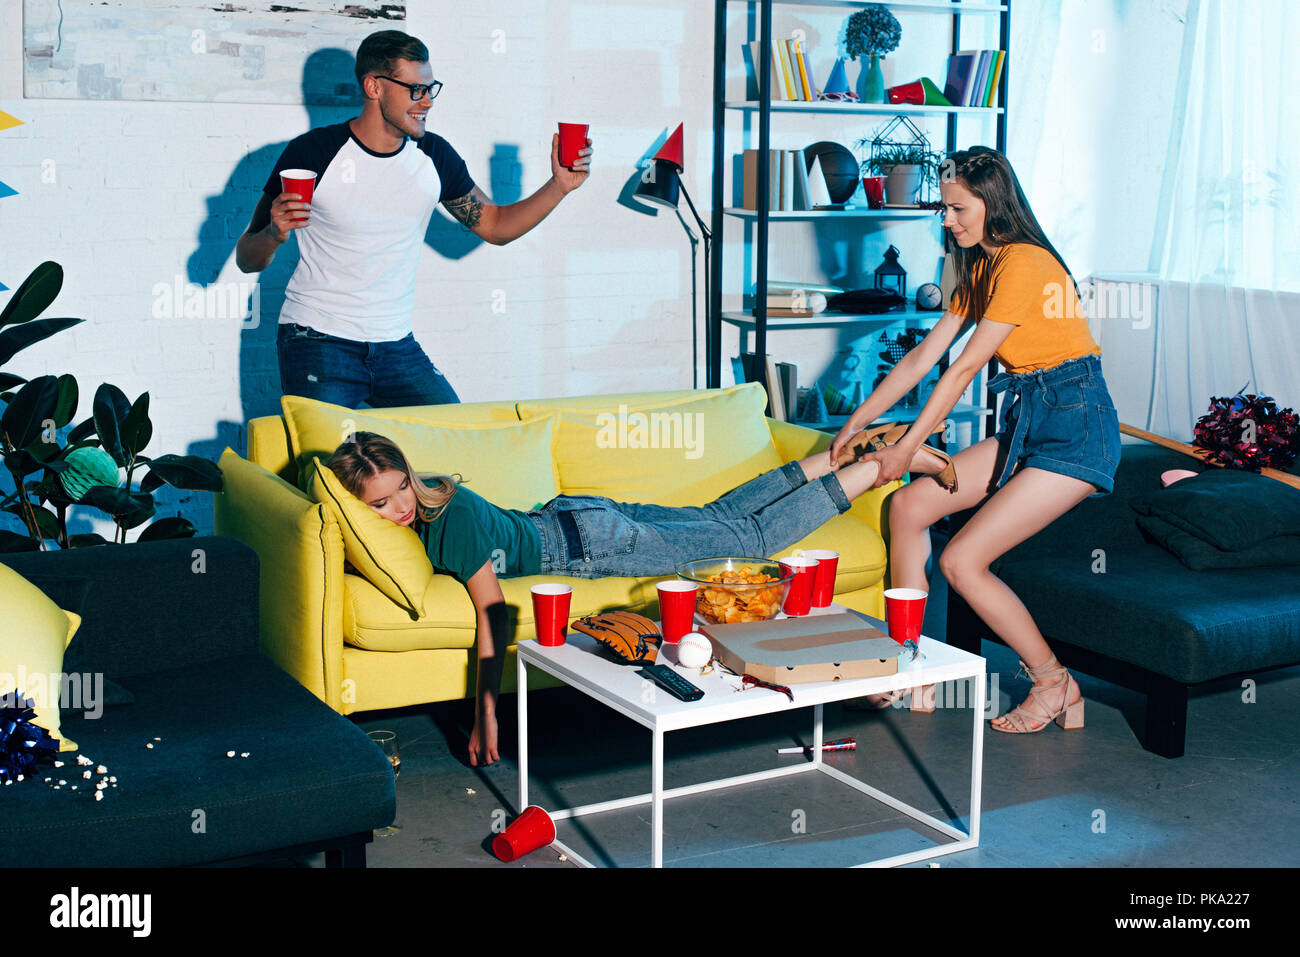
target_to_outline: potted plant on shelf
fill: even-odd
[[[862,103],[886,103],[883,73],[880,66],[880,58],[896,49],[901,38],[901,26],[896,18],[884,5],[872,4],[854,13],[848,19],[845,26],[845,46],[847,57],[856,60],[865,55],[870,55],[870,65],[864,72],[865,81]]]
[[[886,203],[893,206],[922,205],[918,192],[924,187],[929,198],[931,188],[937,189],[938,183],[937,171],[942,160],[941,155],[932,149],[927,137],[908,117],[899,115],[894,118],[873,136],[857,140],[855,146],[860,149],[869,147],[869,155],[861,166],[862,176],[885,175]],[[902,132],[905,138],[895,138],[898,132]]]

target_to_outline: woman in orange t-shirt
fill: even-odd
[[[914,481],[890,496],[891,586],[928,590],[929,526],[944,516],[978,506],[976,513],[945,547],[939,563],[948,583],[1017,654],[1034,685],[1025,703],[990,723],[996,730],[1016,733],[1039,732],[1054,720],[1066,728],[1083,727],[1083,700],[1077,684],[1056,659],[1021,600],[989,570],[992,562],[1088,497],[1110,494],[1120,455],[1118,418],[1101,372],[1099,348],[1090,334],[1070,272],[1042,231],[1006,158],[994,149],[975,147],[950,154],[941,166],[946,251],[956,265],[957,286],[948,309],[922,343],[906,355],[854,413],[831,445],[832,464],[871,458],[880,461],[879,484],[913,471],[934,475],[940,482]],[[995,357],[1005,369],[988,384],[992,392],[1006,391],[997,434],[947,458],[922,443],[939,428],[974,378]],[[854,436],[916,385],[972,323],[975,328],[966,346],[939,381],[915,423],[891,446]]]

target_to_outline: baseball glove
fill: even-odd
[[[624,611],[611,611],[578,619],[572,623],[571,628],[591,636],[626,662],[638,664],[654,663],[662,637],[654,622],[644,616]]]

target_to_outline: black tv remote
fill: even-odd
[[[704,691],[684,678],[667,665],[658,664],[638,669],[639,674],[658,685],[678,699],[689,702],[698,700],[704,696]]]

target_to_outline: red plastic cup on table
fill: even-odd
[[[494,839],[492,845],[494,854],[503,862],[511,862],[555,841],[557,833],[554,821],[544,809],[532,804],[524,810],[522,814]]]
[[[919,651],[918,640],[921,635],[928,593],[924,590],[905,588],[887,589],[884,593],[886,605],[886,620],[889,636],[904,647],[911,647],[914,658]]]
[[[803,550],[802,557],[816,560],[818,564],[815,570],[811,603],[812,607],[823,608],[830,606],[833,602],[839,553],[831,550]]]
[[[814,558],[789,556],[778,559],[782,577],[793,575],[782,609],[789,616],[805,616],[811,611],[813,587],[818,562]]]
[[[302,202],[311,205],[316,177],[316,172],[302,169],[289,169],[281,171],[282,192],[297,194]],[[300,226],[306,226],[308,213],[304,213],[302,219],[297,221]]]
[[[572,586],[558,584],[541,584],[530,587],[538,644],[550,647],[563,645],[566,639],[572,592]]]
[[[591,144],[588,138],[589,124],[558,123],[559,137],[559,159],[560,165],[572,169],[579,160],[578,152]]]
[[[661,582],[657,586],[659,601],[662,634],[666,642],[675,643],[684,635],[692,631],[698,585],[693,583],[679,580]]]

